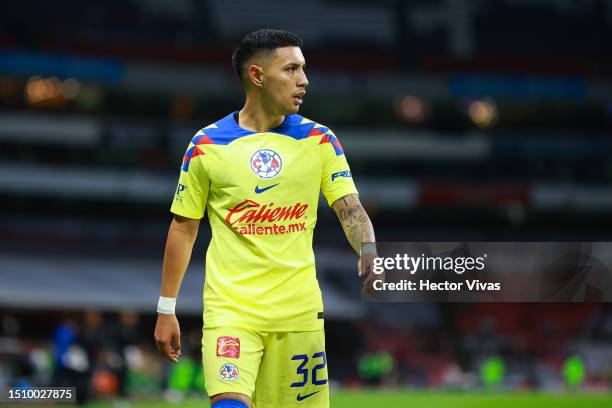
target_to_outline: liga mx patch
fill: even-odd
[[[238,359],[240,356],[240,339],[235,337],[223,336],[217,338],[216,353],[216,357],[233,358]]]
[[[229,363],[225,363],[220,367],[219,376],[221,380],[230,383],[234,382],[239,376],[239,371],[235,364]]]

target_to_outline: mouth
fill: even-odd
[[[304,91],[302,91],[297,93],[292,97],[297,105],[301,105],[303,103],[303,99],[306,92]]]

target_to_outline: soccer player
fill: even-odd
[[[359,200],[341,143],[329,128],[297,114],[308,85],[300,37],[286,31],[265,29],[247,35],[233,54],[233,66],[245,89],[246,100],[243,108],[198,131],[190,142],[183,159],[178,185],[171,210],[175,215],[170,226],[165,250],[155,338],[161,353],[175,363],[180,357],[180,329],[173,309],[182,279],[188,264],[200,222],[206,211],[213,231],[206,258],[202,352],[207,391],[215,408],[285,408],[294,406],[329,407],[328,381],[323,326],[323,303],[316,277],[312,242],[320,190],[336,212],[351,246],[359,255],[361,242],[375,242],[372,225]],[[371,264],[374,253],[362,255],[364,286],[367,290],[372,284]]]

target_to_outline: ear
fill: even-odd
[[[252,64],[248,66],[247,70],[247,74],[249,79],[251,83],[258,87],[262,87],[263,85],[263,81],[264,75],[263,68],[257,65],[253,64]]]

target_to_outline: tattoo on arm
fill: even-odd
[[[374,230],[370,220],[367,214],[363,208],[356,194],[351,194],[335,201],[332,205],[339,219],[346,236],[353,249],[359,254],[362,242],[375,242]]]

